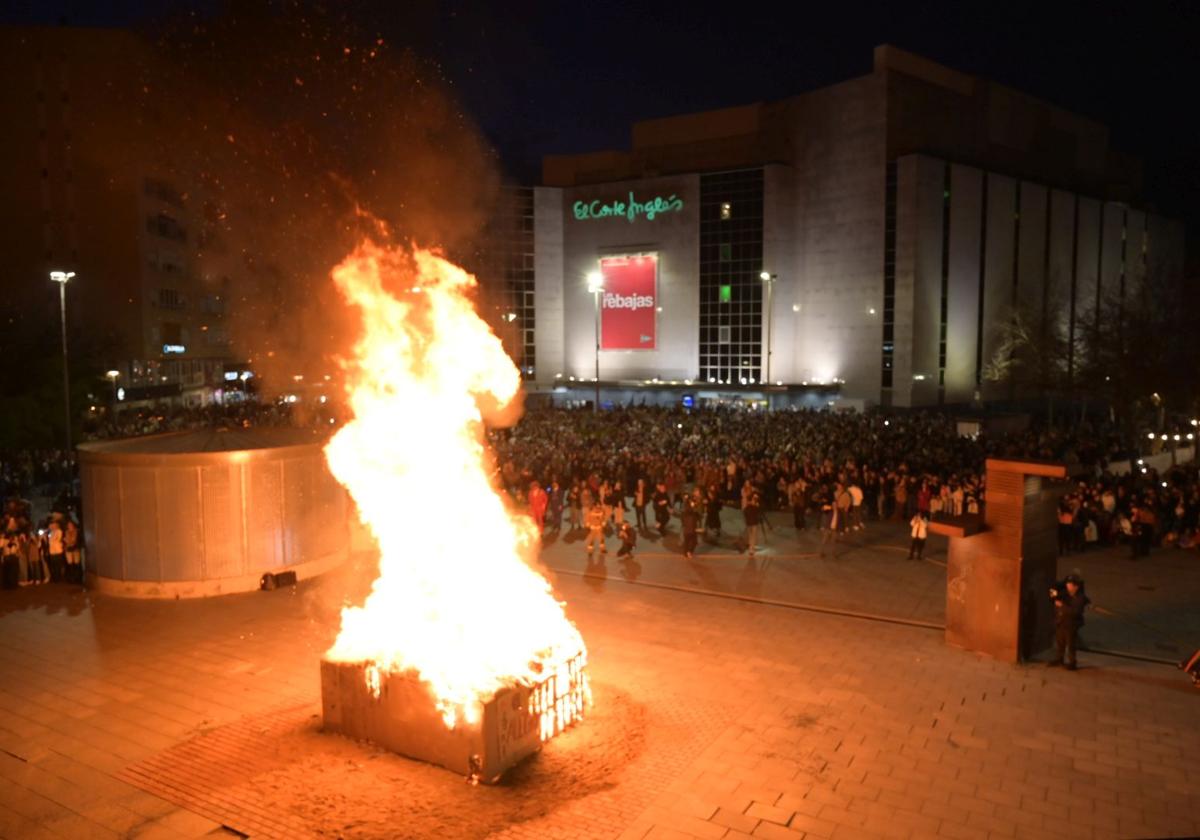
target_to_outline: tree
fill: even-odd
[[[1200,336],[1193,321],[1196,281],[1179,272],[1152,264],[1145,278],[1108,291],[1101,299],[1097,318],[1082,328],[1079,373],[1090,389],[1106,398],[1131,444],[1135,433],[1159,426],[1158,402],[1168,411],[1197,416],[1200,410]]]

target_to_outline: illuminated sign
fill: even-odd
[[[662,214],[681,211],[684,202],[674,194],[667,196],[658,196],[642,201],[636,201],[633,191],[629,191],[628,200],[615,200],[607,203],[599,199],[588,202],[576,201],[573,206],[575,220],[623,218],[632,223],[643,217],[647,220],[652,220]]]
[[[186,352],[186,346],[181,344],[164,344],[162,347],[163,354],[181,354]]]
[[[603,279],[603,291],[600,295],[600,342],[602,350],[651,350],[656,348],[657,257],[652,255],[631,257],[605,258],[600,261],[600,268]]]

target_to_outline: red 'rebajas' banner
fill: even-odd
[[[601,346],[602,350],[652,349],[656,348],[657,256],[648,255],[631,257],[605,258],[599,262],[604,285],[600,294]]]

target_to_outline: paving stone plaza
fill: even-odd
[[[932,538],[924,562],[907,561],[901,526],[874,525],[821,558],[817,536],[776,525],[763,552],[750,560],[727,541],[684,561],[673,537],[642,542],[634,564],[618,562],[613,540],[603,561],[588,562],[579,539],[554,540],[542,552],[552,583],[588,642],[596,704],[587,721],[556,739],[499,786],[473,786],[451,773],[320,731],[318,659],[334,637],[338,605],[361,592],[370,564],[365,561],[292,589],[191,601],[132,601],[46,586],[1,593],[0,614],[0,838],[370,837],[565,838],[1159,837],[1200,835],[1199,691],[1171,664],[1200,642],[1200,572],[1192,553],[1164,550],[1135,563],[1118,549],[1063,558],[1059,572],[1081,571],[1095,605],[1082,634],[1089,648],[1074,674],[1035,663],[1011,667],[943,643],[945,540]]]

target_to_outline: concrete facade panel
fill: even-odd
[[[951,169],[950,228],[947,324],[947,341],[944,397],[946,402],[968,402],[973,398],[976,388],[976,365],[979,333],[978,322],[980,299],[980,252],[982,217],[982,194],[983,174],[980,170],[955,164]]]
[[[694,379],[698,373],[699,267],[699,175],[681,177],[645,179],[617,184],[577,187],[563,191],[561,218],[564,229],[562,285],[564,340],[564,374],[590,380],[594,374],[595,318],[593,295],[587,291],[587,274],[597,270],[602,257],[654,253],[658,258],[657,304],[661,309],[657,322],[656,350],[604,351],[600,353],[600,379]],[[660,214],[651,219],[641,216],[630,222],[625,217],[576,219],[572,208],[577,201],[628,201],[631,193],[638,201],[674,195],[683,201],[681,210]]]
[[[802,381],[843,379],[842,393],[845,397],[878,400],[880,384],[880,354],[885,195],[885,91],[882,79],[871,75],[799,97],[795,120],[805,130],[795,132],[797,267],[805,290],[797,323],[796,371]]]
[[[1074,305],[1075,319],[1073,334],[1078,337],[1095,328],[1099,302],[1100,226],[1101,203],[1095,199],[1080,196],[1078,200],[1078,220],[1076,242],[1076,263]]]
[[[917,241],[918,235],[916,201],[919,158],[913,154],[897,160],[896,237],[894,307],[893,406],[912,406],[914,298]]]
[[[1163,247],[1166,243],[1165,230],[1162,218],[1139,210],[1128,209],[1125,214],[1123,270],[1125,283],[1124,287],[1126,296],[1137,294],[1149,271],[1162,271],[1170,262],[1170,249]]]
[[[939,344],[941,316],[943,205],[944,199],[945,163],[921,155],[917,162],[917,176],[913,200],[900,202],[901,207],[914,213],[916,238],[914,252],[912,374],[912,405],[936,404],[937,400],[939,365]]]
[[[1063,341],[1068,340],[1071,323],[1071,312],[1075,245],[1074,238],[1076,199],[1074,194],[1054,189],[1051,193],[1049,206],[1050,218],[1046,286],[1043,297],[1045,306],[1043,326],[1053,338]],[[1066,359],[1058,359],[1059,362],[1065,363]]]
[[[983,363],[985,370],[998,353],[1004,338],[1005,326],[1011,318],[1014,299],[1014,262],[1017,226],[1016,182],[1009,177],[988,172],[986,250],[983,301]],[[985,399],[999,395],[1002,387],[988,381],[985,376],[982,390]]]
[[[1046,268],[1046,247],[1048,190],[1045,186],[1023,181],[1020,185],[1020,203],[1017,299],[1023,315],[1038,323],[1041,317]]]
[[[1123,238],[1126,209],[1121,203],[1105,202],[1102,207],[1100,258],[1100,281],[1102,306],[1106,309],[1115,308],[1124,285],[1122,261],[1124,243]]]
[[[536,381],[543,385],[553,384],[558,374],[564,374],[563,248],[564,244],[563,230],[564,218],[562,189],[538,186],[534,191],[535,360]]]
[[[772,296],[772,313],[768,313],[766,295],[763,300],[763,345],[764,376],[767,376],[766,363],[768,353],[767,338],[770,333],[771,353],[770,380],[787,382],[800,381],[796,351],[800,313],[793,308],[801,299],[801,278],[796,270],[796,238],[794,234],[796,173],[791,167],[774,165],[764,167],[763,269],[777,275]]]

